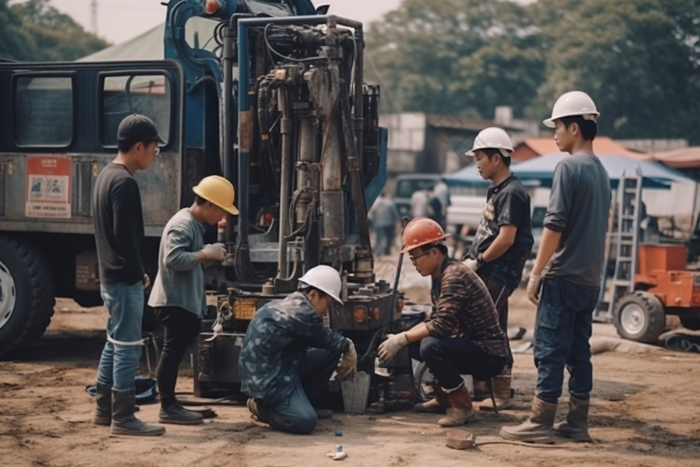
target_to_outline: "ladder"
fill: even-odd
[[[601,317],[599,307],[595,311],[593,316],[599,320],[606,321],[612,320],[614,307],[617,299],[623,295],[634,291],[639,241],[640,209],[643,177],[639,165],[634,176],[627,176],[624,170],[620,176],[613,208],[613,221],[608,238],[616,252],[614,272],[611,278],[612,289],[607,307],[607,317]],[[600,288],[599,303],[604,303],[607,281],[607,258],[610,248],[606,248],[606,259]]]

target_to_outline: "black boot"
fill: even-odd
[[[95,425],[106,426],[110,426],[112,419],[112,385],[98,382],[96,384],[96,395],[95,393],[96,410],[94,415],[93,422]]]
[[[590,404],[590,399],[581,399],[571,396],[569,403],[569,410],[566,422],[559,423],[554,426],[555,433],[568,438],[581,442],[593,442],[588,432],[588,416]]]
[[[110,433],[114,435],[149,436],[157,436],[165,433],[165,428],[161,426],[145,424],[134,416],[135,408],[135,390],[128,391],[113,391],[113,404],[112,402],[113,411],[111,429]]]
[[[166,407],[161,407],[159,415],[159,423],[167,424],[190,425],[195,425],[204,423],[202,414],[197,413],[186,410],[177,402],[176,402]]]

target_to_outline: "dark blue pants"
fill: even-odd
[[[506,357],[498,357],[489,355],[473,342],[467,339],[427,337],[409,345],[409,353],[412,358],[425,363],[442,387],[446,389],[454,389],[463,383],[462,374],[471,374],[477,379],[486,379],[496,375],[503,369],[507,361]]]
[[[295,384],[292,392],[287,399],[275,404],[268,404],[263,400],[256,400],[262,418],[273,427],[281,431],[297,434],[308,434],[313,430],[318,420],[316,411],[312,404],[325,390],[331,376],[337,367],[341,353],[324,349],[309,348],[300,368],[300,377]]]
[[[376,245],[375,247],[378,254],[383,255],[390,255],[392,246],[394,241],[395,233],[395,225],[384,227],[379,227],[375,228],[376,234]]]
[[[589,340],[592,333],[592,316],[598,300],[599,287],[593,287],[577,284],[561,278],[545,279],[537,311],[534,338],[534,358],[538,373],[536,393],[539,398],[550,403],[556,403],[561,395],[565,367],[570,374],[569,393],[580,399],[589,399],[592,388],[592,373],[591,354]]]

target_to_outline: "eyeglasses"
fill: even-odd
[[[422,256],[426,255],[428,253],[432,250],[432,247],[431,247],[417,255],[409,255],[409,257],[410,261],[414,262],[419,258]]]

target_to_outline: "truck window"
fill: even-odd
[[[36,146],[65,147],[71,143],[73,136],[73,106],[72,79],[68,77],[38,77],[18,77],[15,82],[15,112],[16,118],[15,137],[18,146]]]
[[[145,115],[152,119],[165,143],[169,143],[171,123],[171,87],[169,79],[164,75],[120,75],[104,77],[102,89],[102,141],[104,146],[116,146],[118,125],[124,117],[133,113],[137,113]]]

